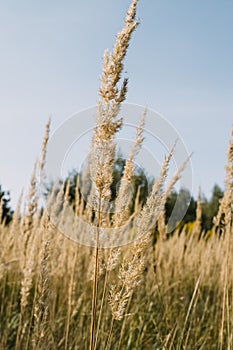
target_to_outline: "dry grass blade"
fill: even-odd
[[[184,337],[188,322],[192,309],[197,293],[199,287],[201,276],[199,276],[196,283],[192,297],[190,302],[189,305],[186,316],[182,332],[181,336],[180,341],[179,349],[182,349],[182,345],[183,343]]]

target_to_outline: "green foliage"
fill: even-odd
[[[84,196],[84,203],[90,193],[92,181],[91,182],[90,174],[85,175],[74,170],[73,170],[65,181],[64,192],[69,181],[70,188],[69,192],[70,202],[74,204],[77,181],[77,177],[79,180],[79,194]],[[131,213],[133,213],[135,200],[137,195],[138,190],[140,190],[139,201],[141,204],[145,204],[146,199],[152,185],[152,180],[150,179],[148,180],[144,172],[141,168],[135,167],[135,171],[134,178],[132,184],[132,202],[130,209]],[[111,192],[112,194],[111,201],[114,201],[116,198],[122,176],[124,171],[125,161],[120,155],[114,162],[113,171],[113,181],[111,187]],[[50,189],[52,188],[48,189],[48,193],[52,190]],[[84,209],[86,205],[85,202]]]
[[[180,228],[182,228],[186,223],[195,221],[196,215],[196,208],[197,204],[194,198],[193,198],[188,190],[181,188],[178,194],[174,189],[168,198],[167,199],[165,207],[166,211],[166,223],[168,222],[169,218],[170,218],[175,205],[176,205],[176,211],[175,215],[173,214],[171,222],[170,220],[171,227],[175,228],[176,224],[180,221],[181,218],[182,222],[180,224]],[[185,213],[185,216],[182,218],[182,214]]]
[[[10,193],[9,191],[5,191],[3,190],[1,184],[0,187],[0,199],[2,203],[2,213],[0,219],[0,223],[4,223],[4,224],[8,225],[12,219],[13,211],[10,206]]]
[[[223,192],[219,186],[215,185],[213,188],[212,195],[209,201],[204,197],[202,201],[202,221],[203,229],[207,230],[211,230],[211,229],[213,225],[213,219],[217,214],[219,206],[219,202],[220,200],[223,196]]]
[[[185,210],[188,205],[187,211],[180,225],[181,230],[184,225],[190,222],[194,222],[196,218],[196,214],[197,202],[191,195],[189,191],[185,189],[181,189],[178,194],[175,190],[171,193],[166,202],[166,221],[167,223],[172,213],[174,207],[177,202],[176,214],[173,218],[171,224],[173,228],[178,221],[181,215]],[[209,201],[204,195],[202,201],[202,229],[206,232],[212,229],[214,216],[217,214],[219,206],[219,201],[223,196],[223,192],[219,186],[215,185],[212,191],[212,195]]]
[[[169,223],[174,229],[181,218],[183,220],[179,223],[180,231],[187,223],[194,222],[196,218],[196,214],[197,202],[187,189],[181,188],[179,191],[173,190],[166,200],[165,210],[166,224],[171,217],[175,204],[176,208],[175,216],[173,212],[172,218]],[[209,201],[204,195],[202,198],[202,229],[206,232],[212,229],[214,216],[217,214],[220,200],[223,196],[223,191],[218,185],[214,185],[212,192],[212,195]],[[140,168],[136,168],[134,179],[132,185],[132,204],[130,210],[132,215],[134,209],[134,205],[138,189],[140,191],[139,202],[143,205],[145,202],[148,194],[152,187],[153,179],[148,179],[145,175],[144,171]],[[70,187],[69,195],[71,203],[74,203],[77,180],[79,176],[79,190],[80,196],[84,194],[84,209],[86,205],[85,201],[90,193],[91,189],[91,180],[89,174],[85,179],[85,185],[83,179],[83,173],[79,174],[76,170],[73,170],[66,179],[64,189],[65,192],[68,181],[69,179]],[[111,187],[112,195],[111,200],[114,201],[116,197],[120,182],[124,170],[125,160],[120,155],[114,163],[113,174],[113,182]],[[182,218],[182,213],[186,213],[184,217]],[[48,189],[48,193],[52,190],[51,189]],[[85,193],[83,192],[85,187]]]

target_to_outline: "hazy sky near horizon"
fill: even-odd
[[[0,184],[11,191],[14,204],[23,187],[26,191],[36,157],[39,155],[45,124],[49,116],[52,115],[52,133],[68,116],[96,104],[104,49],[113,47],[116,34],[121,29],[125,12],[131,1],[121,0],[110,1],[104,0],[69,0],[31,1],[1,0],[0,23],[0,43],[1,47],[0,64]],[[129,89],[127,102],[144,105],[159,112],[177,129],[190,153],[194,153],[193,157],[194,195],[196,195],[199,184],[208,197],[214,184],[224,185],[226,154],[233,118],[233,21],[233,0],[140,0],[138,7],[138,17],[141,23],[132,39],[125,63],[124,76],[129,77]]]

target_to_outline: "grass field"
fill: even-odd
[[[167,239],[164,217],[164,206],[169,192],[181,175],[182,170],[175,174],[166,188],[165,183],[169,166],[174,150],[167,155],[161,168],[160,176],[155,181],[143,207],[136,197],[133,215],[129,210],[128,191],[134,176],[134,158],[140,150],[143,140],[143,128],[146,110],[136,131],[135,142],[127,159],[115,202],[115,213],[109,213],[105,206],[111,198],[112,170],[116,154],[115,136],[123,122],[118,116],[119,108],[126,97],[128,80],[121,81],[123,63],[132,35],[137,26],[136,15],[137,0],[133,0],[127,14],[122,31],[118,34],[112,54],[105,52],[96,123],[92,140],[92,160],[89,168],[92,185],[89,195],[95,206],[93,210],[86,206],[77,189],[72,208],[73,216],[82,219],[77,226],[68,215],[70,208],[70,191],[69,184],[54,187],[47,199],[48,212],[39,206],[37,173],[44,170],[49,136],[50,120],[46,127],[40,160],[36,162],[26,199],[20,198],[10,225],[0,224],[0,349],[31,350],[87,349],[91,350],[150,349],[233,350],[233,231],[232,223],[233,211],[233,140],[228,144],[225,189],[212,229],[207,234],[201,231],[201,202],[199,198],[196,214],[196,221],[186,224],[180,231],[179,226]],[[107,250],[102,248],[101,241],[102,228],[114,229],[127,240],[137,235],[138,239],[121,247],[114,247],[114,241]],[[93,231],[94,244],[90,247],[77,243],[77,237],[90,235]],[[61,233],[62,228],[71,232],[71,240]],[[56,225],[50,218],[56,218]]]

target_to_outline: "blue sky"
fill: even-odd
[[[49,116],[52,115],[52,132],[70,115],[96,104],[104,48],[112,49],[116,34],[121,28],[125,12],[130,2],[125,0],[47,1],[12,0],[6,1],[1,0],[0,23],[0,131],[0,183],[6,189],[10,189],[15,202],[22,188],[27,188],[34,162],[39,153],[45,124]],[[158,111],[173,124],[182,137],[189,151],[193,152],[194,188],[195,197],[199,184],[208,196],[215,182],[223,187],[225,158],[233,116],[233,47],[232,43],[233,31],[233,2],[229,0],[140,0],[137,13],[141,23],[134,35],[125,63],[125,74],[130,80],[127,102],[143,105]]]

